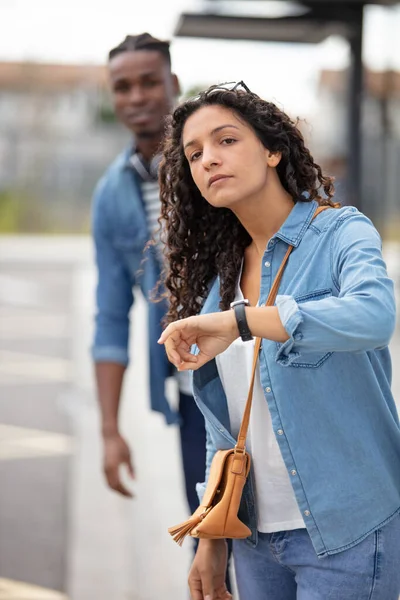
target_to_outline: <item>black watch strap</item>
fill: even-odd
[[[231,303],[231,308],[233,308],[235,315],[240,336],[243,341],[249,341],[253,340],[253,337],[248,326],[245,310],[245,307],[250,305],[248,300],[239,300]]]

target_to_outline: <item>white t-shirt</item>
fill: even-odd
[[[268,405],[263,393],[260,377],[259,366],[257,365],[249,428],[246,447],[252,457],[255,479],[258,528],[260,532],[267,533],[304,528],[305,524],[297,504],[291,483],[273,429]],[[237,437],[244,411],[250,382],[254,349],[254,342],[243,342],[239,337],[226,351],[216,357],[216,362],[219,374],[227,398],[232,436]],[[242,299],[243,295],[238,287],[236,299]]]

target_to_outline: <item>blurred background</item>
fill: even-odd
[[[121,499],[107,490],[101,475],[101,452],[89,350],[94,306],[95,273],[89,232],[92,189],[106,167],[129,140],[129,135],[114,119],[105,64],[108,51],[127,35],[148,31],[154,36],[171,40],[172,67],[180,79],[184,97],[211,84],[243,79],[249,88],[300,119],[300,126],[317,162],[336,177],[338,200],[355,205],[372,218],[382,235],[387,266],[398,290],[400,263],[400,205],[398,197],[398,174],[400,170],[400,2],[380,0],[370,4],[359,0],[317,0],[297,2],[257,0],[115,0],[111,3],[89,0],[0,0],[0,600],[154,600],[160,597],[187,600],[186,575],[191,553],[188,543],[180,550],[164,534],[168,525],[181,520],[185,507],[180,470],[161,450],[166,447],[178,456],[178,433],[147,408],[145,305],[139,298],[133,313],[132,365],[124,388],[123,429],[133,445],[138,471],[133,502]],[[392,342],[394,365],[400,355],[398,331]],[[399,398],[400,379],[395,370],[394,390]],[[153,457],[155,439],[159,440],[160,453]]]

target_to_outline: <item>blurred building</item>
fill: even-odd
[[[37,64],[33,63],[0,63],[0,191],[11,190],[18,196],[37,203],[39,208],[45,207],[42,220],[53,223],[55,229],[80,229],[80,221],[87,221],[91,195],[96,181],[108,163],[126,142],[127,135],[113,118],[108,92],[106,68],[101,66]]]
[[[2,206],[2,193],[11,191],[12,202],[22,204],[23,217],[21,226],[23,230],[56,230],[83,231],[88,228],[91,197],[94,185],[106,166],[127,142],[128,134],[114,119],[109,97],[106,66],[62,65],[27,63],[0,63],[0,213]],[[363,210],[376,221],[389,221],[400,230],[400,213],[397,190],[397,180],[400,169],[400,72],[375,72],[366,70],[364,74],[365,83],[362,106],[362,174]],[[319,83],[318,108],[304,132],[318,161],[337,178],[337,191],[340,199],[346,200],[346,175],[351,159],[347,147],[348,75],[347,71],[321,71]]]
[[[398,4],[400,0],[308,0],[295,2],[255,2],[243,0],[239,2],[227,2],[223,0],[204,0],[196,12],[182,12],[174,34],[180,37],[206,38],[291,43],[304,43],[319,44],[334,34],[347,40],[349,51],[349,65],[346,96],[347,108],[343,121],[346,125],[346,168],[347,174],[345,186],[343,179],[341,194],[347,202],[358,207],[375,219],[385,220],[383,213],[393,205],[392,175],[393,169],[388,163],[397,161],[396,143],[393,149],[391,138],[379,138],[382,155],[379,174],[377,166],[364,177],[363,167],[369,165],[368,149],[373,146],[363,138],[362,121],[364,88],[363,83],[363,57],[364,12],[367,6],[373,4],[388,7]],[[386,89],[382,97],[383,131],[390,131],[388,107],[389,94]],[[268,4],[276,7],[277,11],[268,11]],[[343,169],[339,161],[335,166]],[[380,206],[382,197],[384,206]],[[374,198],[377,205],[372,205]],[[377,189],[379,196],[374,195]]]
[[[400,72],[378,72],[364,70],[364,91],[362,101],[362,184],[364,211],[377,221],[389,220],[398,226],[400,222],[400,211],[398,195],[398,175],[400,171]],[[348,75],[347,71],[329,71],[325,70],[320,73],[318,96],[318,107],[311,124],[311,145],[318,159],[322,161],[325,167],[337,176],[339,194],[346,195],[344,180],[348,161],[352,161],[346,146],[347,135]]]

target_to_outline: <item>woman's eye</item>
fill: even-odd
[[[201,153],[200,151],[193,153],[190,157],[190,162],[192,162],[196,160],[200,157]]]
[[[236,139],[232,138],[224,138],[221,142],[221,143],[225,143],[227,145],[231,145],[231,144],[236,142]]]

